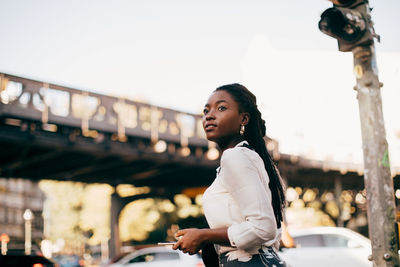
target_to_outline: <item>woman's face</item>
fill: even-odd
[[[207,139],[218,143],[223,142],[229,141],[229,139],[238,135],[239,135],[240,128],[243,118],[239,112],[239,108],[238,104],[229,93],[223,90],[212,92],[204,108],[203,115],[203,127],[205,131]]]

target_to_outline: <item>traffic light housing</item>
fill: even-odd
[[[353,47],[364,45],[369,45],[373,43],[373,37],[379,37],[375,34],[370,14],[370,9],[367,0],[331,0],[334,6],[326,10],[321,15],[321,19],[319,22],[319,29],[324,33],[337,39],[338,41],[339,51],[345,52],[352,51]]]

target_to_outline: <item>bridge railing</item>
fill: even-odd
[[[84,91],[39,81],[32,80],[3,73],[0,73],[0,117],[7,118],[24,119],[42,122],[49,129],[55,128],[60,125],[80,128],[84,136],[95,136],[98,131],[112,133],[116,140],[123,142],[130,136],[148,138],[155,142],[162,140],[168,142],[179,143],[183,147],[190,146],[208,146],[202,127],[201,116],[177,111],[131,100]]]

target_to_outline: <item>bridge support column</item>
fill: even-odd
[[[339,174],[337,174],[334,179],[335,195],[336,203],[338,207],[339,212],[337,220],[337,226],[342,227],[344,226],[344,223],[342,217],[343,210],[342,205],[341,198],[342,188],[342,184],[341,175]]]
[[[109,256],[111,259],[113,258],[120,253],[121,243],[120,244],[119,227],[119,216],[122,209],[124,205],[121,200],[121,198],[115,190],[111,197],[111,201],[110,222],[110,239],[109,252]]]
[[[111,196],[110,227],[109,258],[111,259],[120,254],[121,245],[119,231],[119,217],[122,210],[126,205],[133,201],[150,197],[168,197],[168,195],[164,195],[161,193],[154,192],[126,197],[120,197],[116,190],[116,186],[114,186],[114,192]]]

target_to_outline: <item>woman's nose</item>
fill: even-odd
[[[215,119],[214,113],[210,110],[207,114],[204,115],[205,120],[207,121],[213,119]]]

